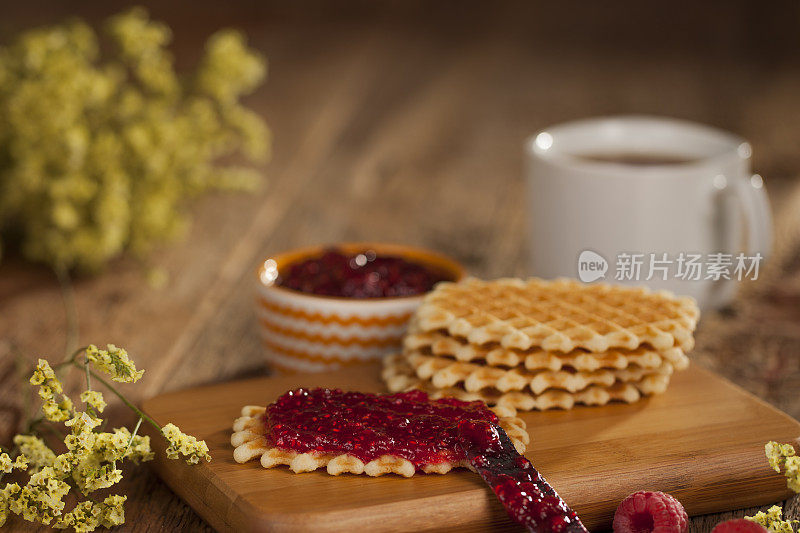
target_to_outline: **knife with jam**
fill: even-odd
[[[501,427],[483,422],[461,421],[458,426],[460,438],[458,444],[463,450],[471,465],[491,488],[512,518],[532,532],[567,532],[571,533],[588,532],[576,514],[525,457],[517,452]]]
[[[433,400],[423,391],[412,391],[394,394],[375,394],[319,388],[290,390],[267,407],[263,416],[267,440],[276,448],[302,453],[314,453],[332,456],[349,454],[366,463],[383,456],[393,456],[408,460],[420,471],[424,466],[447,462],[457,465],[469,464],[491,488],[512,518],[532,532],[563,532],[574,533],[587,531],[576,514],[544,479],[526,458],[517,452],[511,440],[499,424],[499,417],[482,402],[466,402],[451,398]]]

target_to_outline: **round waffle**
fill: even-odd
[[[699,311],[693,299],[685,297],[680,298],[664,291],[654,292],[647,289],[599,284],[583,284],[577,281],[564,279],[549,281],[533,278],[526,280],[506,278],[490,281],[471,279],[456,283],[441,283],[425,297],[416,314],[416,323],[422,332],[445,330],[451,337],[462,338],[475,345],[497,344],[508,349],[526,350],[537,347],[547,351],[570,352],[578,348],[598,353],[615,348],[634,349],[642,345],[648,345],[659,351],[676,346],[687,351],[693,344],[692,334],[699,316]]]
[[[685,369],[689,363],[683,349],[675,346],[658,351],[647,345],[643,345],[631,350],[625,349],[611,349],[605,352],[597,353],[589,352],[583,349],[575,349],[568,353],[547,351],[537,347],[526,350],[507,349],[499,345],[475,345],[468,342],[463,338],[454,338],[440,331],[430,332],[419,332],[413,323],[404,341],[404,349],[408,352],[416,352],[445,357],[467,362],[480,362],[493,367],[513,368],[523,366],[529,370],[547,370],[556,371],[566,368],[570,368],[580,371],[594,371],[600,369],[623,369],[633,364],[643,368],[659,368],[666,360],[677,370]]]
[[[647,368],[631,365],[621,369],[602,369],[590,371],[579,371],[572,369],[531,371],[523,368],[508,369],[467,362],[456,361],[448,358],[427,355],[416,352],[407,352],[405,356],[414,373],[421,379],[430,381],[434,387],[446,389],[460,384],[467,392],[476,392],[487,389],[494,389],[500,392],[529,390],[535,394],[540,394],[549,389],[558,389],[575,393],[594,385],[609,387],[618,382],[638,382],[651,375],[658,374],[668,376],[673,373],[673,366],[664,360],[660,366],[653,368]]]
[[[642,396],[663,393],[669,384],[670,375],[657,373],[644,376],[640,381],[626,382],[616,382],[609,386],[601,386],[591,385],[577,392],[569,392],[564,390],[550,389],[538,394],[527,391],[515,391],[503,392],[493,388],[469,391],[459,386],[440,388],[435,386],[430,380],[422,379],[417,375],[406,357],[402,354],[395,354],[384,358],[382,378],[391,392],[419,389],[426,391],[431,398],[452,397],[466,401],[480,400],[492,406],[510,411],[546,410],[555,408],[570,409],[577,404],[592,405],[603,405],[613,401],[632,403],[638,401]]]

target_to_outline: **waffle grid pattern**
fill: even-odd
[[[471,344],[480,345],[495,342],[506,348],[526,350],[536,346],[549,351],[569,352],[579,347],[594,352],[603,352],[613,348],[633,349],[645,343],[660,350],[676,346],[684,347],[692,343],[692,333],[700,313],[691,298],[677,298],[666,292],[652,292],[644,288],[617,287],[603,284],[585,285],[573,280],[558,280],[550,282],[536,279],[522,280],[506,278],[489,282],[473,279],[458,283],[443,283],[426,296],[416,315],[416,321],[422,331],[446,330],[451,336],[466,338]]]
[[[403,344],[403,353],[384,358],[383,378],[392,392],[417,388],[425,390],[434,397],[449,396],[467,400],[482,400],[489,404],[510,410],[570,409],[576,404],[602,405],[612,401],[633,402],[644,396],[665,392],[674,371],[685,369],[690,363],[685,353],[694,347],[693,331],[699,318],[699,310],[691,298],[677,297],[668,292],[603,284],[583,284],[575,280],[505,279],[486,281],[471,278],[457,283],[441,283],[425,297],[412,320]]]

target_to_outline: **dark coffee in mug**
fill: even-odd
[[[676,165],[692,163],[699,160],[699,158],[676,154],[632,153],[634,152],[622,152],[618,153],[602,153],[576,154],[572,156],[579,160],[591,162],[608,163],[635,166],[653,166]]]

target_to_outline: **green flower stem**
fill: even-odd
[[[42,426],[42,427],[60,440],[63,441],[66,436],[63,432],[60,431],[50,423],[48,423]]]
[[[74,365],[79,355],[84,352],[89,346],[84,346],[75,350],[63,361],[54,365],[51,365],[54,371],[62,368],[67,366]]]
[[[79,333],[79,325],[77,309],[75,300],[74,289],[71,283],[69,275],[65,267],[55,267],[54,271],[59,282],[61,289],[65,312],[66,320],[66,328],[65,353],[69,354],[78,345]]]
[[[83,367],[85,372],[86,382],[86,391],[92,391],[89,363],[88,358],[84,357]],[[93,408],[89,403],[88,398],[86,402],[85,401],[87,411],[93,416],[97,416]]]
[[[61,440],[65,437],[64,433],[58,430],[43,417],[39,417],[30,421],[25,429],[24,434],[35,434],[37,428],[42,427],[50,432]],[[18,451],[16,445],[14,449]]]
[[[149,423],[158,430],[160,434],[163,434],[159,425],[148,415],[137,407],[126,398],[109,383],[95,372],[89,369],[89,372],[93,378],[99,382],[120,399],[120,400],[140,417]],[[80,363],[74,362],[74,366],[80,366]]]
[[[91,385],[91,380],[89,367],[88,360],[85,359],[83,364],[85,372],[86,380],[87,391],[92,390]]]
[[[133,432],[132,433],[125,451],[122,456],[123,460],[127,455],[132,445],[132,443],[134,439],[137,434],[143,420],[143,419],[144,418],[140,417],[137,423]]]
[[[38,426],[38,424],[42,423],[46,419],[42,416],[40,416],[28,422],[27,426],[24,432],[22,433],[28,434],[32,432],[34,428]]]

